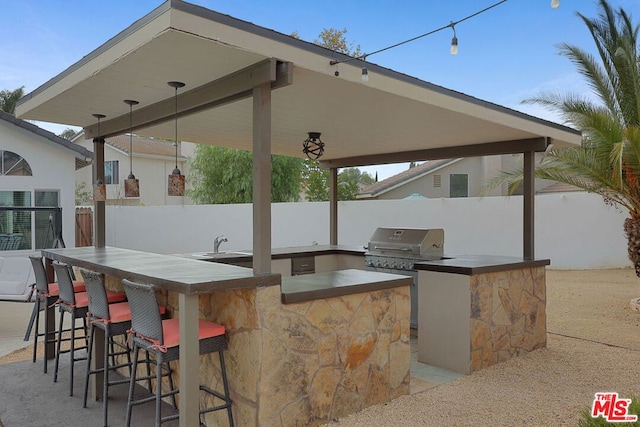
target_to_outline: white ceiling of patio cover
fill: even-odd
[[[375,66],[369,68],[369,84],[360,82],[360,64],[340,64],[340,77],[334,77],[335,67],[328,66],[332,54],[300,41],[283,41],[282,36],[240,21],[233,27],[219,21],[205,9],[195,7],[196,14],[171,8],[149,19],[144,25],[132,26],[71,68],[36,90],[17,106],[17,114],[24,118],[85,127],[94,123],[93,113],[106,114],[107,120],[129,113],[124,99],[140,100],[139,108],[173,96],[173,89],[166,84],[173,79],[187,83],[183,91],[197,87],[267,58],[291,61],[294,66],[293,84],[272,91],[272,153],[302,157],[301,145],[310,130],[320,132],[327,148],[322,160],[541,137],[551,137],[556,145],[579,144],[580,136],[570,129],[451,91]],[[181,118],[179,122],[179,140],[246,149],[252,148],[252,99],[247,99]],[[172,140],[175,134],[172,121],[141,130],[136,133]]]

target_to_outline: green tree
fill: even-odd
[[[305,160],[305,166],[302,177],[307,200],[312,201],[327,201],[329,198],[329,170],[319,167],[318,162],[310,160]],[[374,179],[366,172],[362,172],[357,168],[348,168],[341,170],[338,174],[338,200],[355,200],[360,189],[361,185],[368,185],[374,183]]]
[[[71,140],[77,133],[74,129],[70,128],[66,128],[65,130],[61,132],[58,136],[59,136],[65,139]]]
[[[329,174],[329,170],[319,167],[318,161],[310,160],[306,159],[304,163],[303,184],[306,194],[307,200],[312,201],[325,201],[329,199],[329,190],[328,186]],[[361,55],[361,50],[359,45],[354,46],[354,44],[347,41],[345,36],[347,28],[340,30],[332,28],[325,28],[313,42],[314,43],[335,51],[357,57]],[[354,200],[360,187],[360,183],[368,184],[373,183],[373,179],[370,175],[362,173],[359,169],[353,168],[349,168],[340,172],[338,176],[338,200]],[[295,32],[291,35],[297,37],[299,33]]]
[[[358,57],[362,55],[361,49],[359,45],[354,46],[353,42],[349,43],[346,39],[345,35],[347,31],[346,27],[341,30],[333,28],[325,28],[320,33],[317,39],[314,39],[313,43],[341,53],[347,54],[354,57]],[[297,32],[293,33],[297,35]]]
[[[204,146],[200,145],[196,149],[194,157],[190,162],[190,175],[189,180],[193,188],[187,191],[195,203],[201,204],[214,203],[247,203],[252,201],[252,156],[249,152],[218,147]],[[303,188],[311,200],[328,200],[328,170],[320,168],[317,161],[279,156],[272,156],[272,201],[277,202],[298,201],[300,192]],[[360,47],[347,43],[344,35],[348,30],[324,29],[313,43],[354,56],[360,56]],[[340,182],[339,193],[340,200],[354,200],[360,184],[352,184],[353,177],[346,173]],[[294,31],[291,36],[299,39],[298,31]],[[359,173],[359,177],[365,180],[368,175]]]
[[[253,179],[253,166],[252,153],[247,151],[206,145],[197,145],[194,157],[189,162],[191,189],[186,191],[196,204],[214,204],[247,203],[252,202]],[[302,170],[302,159],[273,155],[272,159],[271,196],[273,202],[287,202],[298,201],[301,189],[300,184],[300,177]]]
[[[15,109],[16,103],[24,94],[24,86],[19,88],[12,91],[8,90],[4,90],[0,91],[0,109],[5,112],[12,114],[15,114]]]
[[[536,169],[536,176],[573,185],[602,196],[606,203],[618,206],[628,211],[629,215],[623,226],[628,240],[628,253],[637,273],[640,277],[640,57],[638,47],[639,26],[632,21],[631,17],[622,7],[614,10],[607,0],[599,0],[599,14],[595,19],[576,13],[588,28],[597,49],[597,57],[578,47],[565,43],[559,45],[559,53],[573,62],[592,90],[595,100],[573,93],[545,93],[523,102],[540,104],[559,113],[565,121],[583,133],[583,142],[580,147],[552,149]],[[522,181],[522,169],[502,172],[489,186],[508,184],[513,191]]]

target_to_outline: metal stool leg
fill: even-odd
[[[130,378],[129,391],[128,395],[126,419],[125,426],[130,427],[131,421],[132,407],[132,403],[134,400],[134,390],[137,374],[137,368],[139,353],[139,349],[138,345],[134,343],[133,350],[133,359],[132,370]]]
[[[61,346],[63,326],[64,313],[61,309],[60,314],[59,325],[56,343],[56,354],[55,361],[54,378],[54,382],[58,382],[57,381],[59,366],[59,361]],[[45,358],[45,365],[46,363],[46,356]]]
[[[27,329],[23,340],[25,341],[29,341],[32,329],[33,329],[34,321],[36,320],[37,316],[39,313],[39,298],[36,298],[36,301],[34,301],[34,307],[28,323]],[[35,363],[35,358],[34,361]]]
[[[91,368],[91,363],[93,355],[93,346],[95,325],[91,323],[90,329],[89,342],[89,346],[87,350],[87,366],[84,387],[83,408],[87,407],[89,380]]]
[[[40,309],[40,300],[38,296],[34,304],[34,310],[35,310],[32,314],[32,319],[35,312],[35,320],[34,318],[35,326],[33,346],[33,350],[32,361],[35,363],[37,356],[37,351],[39,331]],[[46,333],[45,336],[46,338]]]
[[[219,355],[221,371],[222,381],[223,379],[223,386],[225,398],[225,403],[227,406],[227,410],[230,427],[234,427],[233,417],[232,412],[230,394],[224,358],[223,351],[219,351]]]

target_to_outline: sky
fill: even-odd
[[[549,0],[508,0],[488,11],[455,26],[460,52],[455,56],[448,53],[453,33],[450,28],[395,48],[367,57],[368,61],[462,93],[549,120],[560,122],[557,116],[538,105],[522,105],[521,100],[547,92],[574,92],[589,97],[590,90],[569,60],[559,55],[557,45],[566,42],[594,53],[593,42],[583,22],[576,15],[576,11],[590,18],[597,15],[596,0],[560,0],[560,7],[552,10]],[[3,35],[0,39],[0,90],[11,90],[24,86],[27,94],[66,69],[162,3],[161,0],[116,0],[98,1],[76,0],[0,0],[0,14],[3,24]],[[190,0],[195,4],[286,34],[296,31],[303,40],[314,41],[324,28],[347,29],[346,39],[364,53],[373,52],[431,31],[464,18],[498,2],[498,0],[411,0],[399,1],[377,0],[301,0]],[[407,168],[406,164],[361,168],[382,180]],[[614,8],[622,7],[634,17],[634,22],[640,22],[640,0],[608,0]],[[63,124],[36,123],[57,134],[68,128]]]

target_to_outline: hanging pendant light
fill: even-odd
[[[175,151],[175,167],[172,173],[168,178],[168,196],[184,196],[185,190],[185,176],[183,175],[178,167],[178,88],[184,87],[186,83],[175,81],[169,81],[167,84],[175,89],[175,139],[174,143]]]
[[[100,178],[98,177],[93,186],[93,198],[94,202],[106,202],[106,186]],[[98,122],[97,131],[97,136],[93,141],[104,144],[104,140],[101,136],[100,125],[100,120],[106,117],[105,115],[96,113],[91,115],[96,118]]]
[[[133,100],[128,99],[123,101],[129,105],[130,109],[129,116],[129,142],[130,147],[129,151],[130,163],[130,173],[127,178],[124,182],[125,193],[125,197],[133,197],[135,198],[140,197],[139,184],[139,180],[135,176],[132,171],[132,160],[133,156],[132,141],[132,134],[133,130],[132,119],[132,107],[140,102]]]

